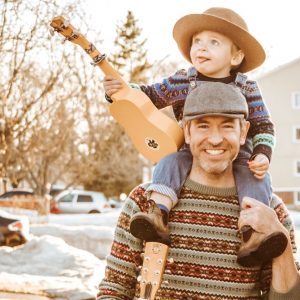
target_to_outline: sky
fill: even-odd
[[[199,1],[191,0],[165,0],[159,1],[155,0],[151,1],[133,0],[103,0],[99,1],[91,0],[85,0],[86,3],[85,8],[90,15],[88,22],[90,28],[100,30],[103,41],[103,45],[95,45],[100,52],[105,52],[108,56],[112,48],[115,35],[116,24],[125,20],[128,10],[131,10],[138,21],[138,25],[142,28],[142,36],[147,39],[148,57],[153,60],[160,60],[167,56],[173,60],[182,61],[182,58],[173,39],[172,34],[173,26],[178,19],[183,16],[192,13],[201,13],[211,7],[225,7],[233,9],[242,16],[248,25],[249,30],[261,43],[267,52],[268,58],[264,64],[264,69],[268,70],[291,61],[300,57],[300,45],[299,6],[299,2],[294,0],[262,0],[243,1],[241,0],[203,0]]]

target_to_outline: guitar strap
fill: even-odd
[[[247,90],[247,86],[246,83],[247,79],[247,75],[246,75],[242,73],[238,72],[236,75],[235,82],[234,82],[237,87],[239,88],[244,95]]]
[[[193,67],[192,67],[188,69],[188,73],[189,87],[189,93],[194,89],[197,87],[197,70]]]

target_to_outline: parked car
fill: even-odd
[[[112,198],[112,197],[108,199],[109,203],[112,208],[121,208],[123,206],[124,202],[117,198]]]
[[[0,198],[3,199],[10,198],[16,196],[33,196],[34,194],[33,192],[29,190],[18,189],[15,189],[8,191],[0,195]]]
[[[103,193],[99,192],[79,190],[66,190],[57,195],[55,199],[55,203],[56,207],[52,210],[55,211],[55,209],[57,213],[99,213],[110,211],[111,207],[107,199]]]
[[[12,247],[17,246],[23,244],[28,240],[29,236],[29,221],[28,217],[24,216],[19,216],[13,215],[3,210],[0,210],[0,246],[8,246]]]

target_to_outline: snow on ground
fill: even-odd
[[[81,300],[88,299],[95,299],[99,284],[104,275],[105,265],[105,256],[109,253],[113,236],[114,228],[121,210],[116,210],[103,214],[75,215],[51,215],[46,219],[37,219],[40,224],[31,224],[30,229],[31,236],[29,241],[25,244],[16,248],[0,247],[0,291],[35,294],[36,295],[45,295],[59,299]],[[34,217],[29,217],[32,221]],[[40,223],[42,221],[48,223]]]
[[[0,290],[45,295],[62,299],[78,300],[89,299],[95,299],[99,283],[104,275],[104,270],[105,262],[100,260],[92,254],[86,251],[70,246],[61,239],[51,236],[46,235],[39,237],[34,237],[24,245],[15,248],[3,247],[0,248]]]
[[[31,225],[31,233],[36,236],[42,236],[46,234],[60,238],[62,238],[67,244],[80,249],[88,251],[92,253],[100,259],[104,259],[110,250],[113,238],[114,228],[105,226],[88,225],[76,226],[69,226],[57,224],[39,224],[35,225]]]
[[[106,214],[82,215],[50,215],[47,219],[43,219],[43,224],[40,219],[38,224],[31,224],[31,239],[25,245],[14,248],[0,247],[0,291],[26,293],[38,295],[47,295],[56,299],[80,300],[95,299],[99,284],[104,275],[105,265],[105,256],[109,253],[115,227],[120,210],[115,210]],[[300,249],[300,212],[293,212],[292,215],[294,219],[297,230],[296,234],[298,249]],[[298,252],[298,260],[300,260],[299,251]]]

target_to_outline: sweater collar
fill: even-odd
[[[233,74],[229,76],[222,78],[214,78],[208,77],[198,72],[194,67],[190,67],[188,70],[188,77],[194,77],[198,80],[203,81],[220,82],[225,83],[227,84],[235,81],[236,77],[236,73]]]
[[[208,194],[218,196],[235,196],[237,195],[237,191],[235,186],[226,188],[222,188],[209,186],[203,185],[190,179],[191,178],[187,178],[187,179],[185,182],[185,186],[197,192],[204,194]]]

